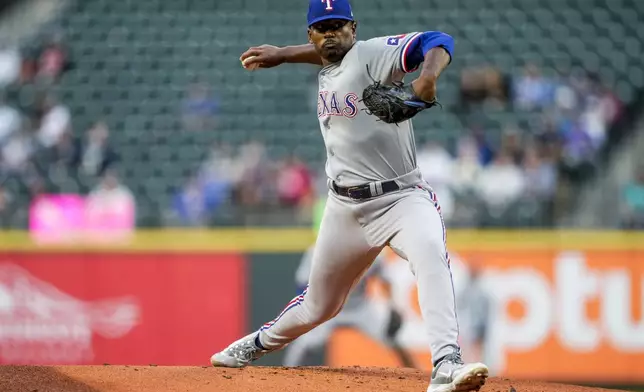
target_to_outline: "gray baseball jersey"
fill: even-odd
[[[420,33],[414,33],[401,36],[381,37],[363,41],[357,41],[341,62],[328,65],[319,72],[318,117],[327,152],[326,174],[340,186],[353,186],[375,181],[393,179],[408,173],[416,168],[415,146],[412,123],[408,121],[395,125],[378,121],[376,117],[366,113],[363,106],[359,101],[364,89],[373,82],[369,75],[385,84],[402,80],[406,69],[403,54],[409,43]]]

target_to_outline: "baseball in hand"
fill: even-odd
[[[245,69],[250,70],[252,71],[257,69],[258,67],[259,69],[259,63],[255,63],[253,64],[247,65],[247,62],[257,56],[251,56],[247,58],[242,62],[242,65]]]

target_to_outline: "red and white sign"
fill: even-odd
[[[207,364],[211,354],[245,332],[245,262],[241,256],[210,254],[150,254],[12,253],[0,255],[0,364],[133,364],[190,365]]]

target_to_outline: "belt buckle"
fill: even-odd
[[[359,187],[357,186],[352,186],[347,189],[347,194],[349,197],[350,198],[356,200],[354,199],[358,199],[358,197],[354,197],[352,194],[353,191],[359,191]]]

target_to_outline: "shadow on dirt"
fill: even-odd
[[[59,372],[51,367],[37,366],[0,366],[0,391],[7,392],[99,392],[98,390],[70,377]]]

